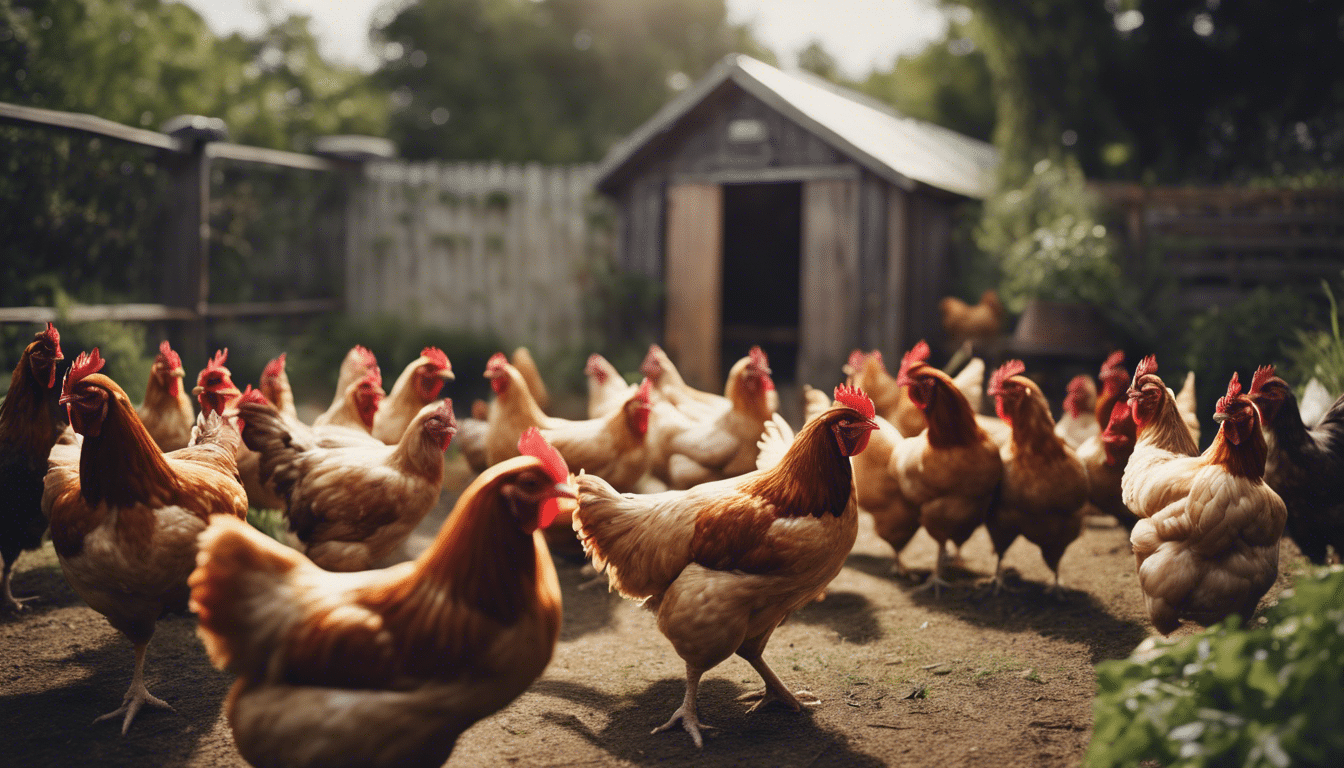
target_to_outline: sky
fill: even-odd
[[[932,0],[726,0],[730,21],[750,23],[758,40],[777,54],[785,68],[794,66],[794,54],[814,39],[818,39],[849,76],[858,77],[877,67],[887,68],[896,54],[913,52],[941,36],[946,22]],[[312,27],[325,58],[372,70],[378,62],[366,39],[371,21],[380,8],[394,7],[399,0],[270,0],[269,4],[285,12],[309,14],[313,19]],[[218,35],[237,31],[254,34],[265,28],[257,0],[182,0],[198,11]]]

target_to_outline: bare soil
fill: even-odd
[[[701,718],[713,726],[701,751],[682,730],[650,735],[681,704],[684,666],[646,611],[600,587],[581,591],[580,563],[557,561],[565,608],[562,636],[548,672],[511,706],[474,726],[460,740],[448,766],[694,765],[699,766],[1074,766],[1080,764],[1092,731],[1095,663],[1125,657],[1153,631],[1145,615],[1126,532],[1107,519],[1091,518],[1062,561],[1066,600],[1044,592],[1051,576],[1035,546],[1021,539],[1010,549],[1005,563],[1017,572],[1016,591],[992,596],[985,585],[994,568],[992,548],[982,528],[964,548],[966,572],[938,598],[890,575],[891,552],[864,515],[857,544],[825,600],[800,610],[776,632],[764,656],[788,686],[813,692],[822,702],[800,714],[771,708],[749,715],[737,696],[759,689],[760,680],[746,663],[733,657],[705,676],[699,695]],[[143,710],[124,738],[114,722],[89,723],[119,705],[132,673],[132,646],[68,588],[50,545],[19,560],[14,593],[42,596],[20,615],[0,618],[0,719],[6,764],[19,766],[72,765],[242,766],[221,710],[232,676],[211,668],[190,615],[164,617],[148,650],[147,688],[176,707],[176,712]],[[905,563],[922,576],[932,567],[936,545],[922,533],[906,550]],[[1280,579],[1269,600],[1306,561],[1285,539]],[[431,536],[440,517],[429,519],[422,532]]]

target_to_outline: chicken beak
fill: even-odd
[[[192,394],[198,396],[205,391],[203,386],[197,385],[192,390]]]
[[[1218,424],[1222,424],[1224,422],[1228,419],[1228,414],[1224,412],[1215,412],[1212,417],[1214,422]]]
[[[442,369],[438,374],[440,378],[446,381],[455,381],[455,375],[451,369]]]
[[[185,373],[183,369],[179,368],[170,372],[170,375],[177,378],[182,379],[185,377]]]
[[[577,491],[574,485],[567,483],[557,483],[553,488],[556,498],[573,499],[577,499]]]

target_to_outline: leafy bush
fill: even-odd
[[[1330,330],[1296,330],[1295,342],[1284,351],[1290,362],[1286,373],[1303,386],[1313,376],[1332,394],[1344,392],[1344,339],[1341,339],[1339,310],[1335,295],[1329,283],[1322,279],[1322,287],[1330,306],[1329,318]]]
[[[1267,625],[1245,630],[1237,629],[1231,619],[1206,631],[1162,648],[1156,658],[1106,662],[1098,665],[1098,694],[1094,702],[1095,732],[1084,763],[1092,767],[1150,765],[1175,766],[1319,766],[1344,764],[1344,664],[1344,568],[1337,566],[1309,571],[1266,612]]]
[[[986,203],[976,241],[984,252],[1001,256],[1002,267],[1001,297],[1009,310],[1019,314],[1031,298],[1063,302],[1083,302],[1102,307],[1111,304],[1119,289],[1120,271],[1114,259],[1116,244],[1102,220],[1099,200],[1087,190],[1082,173],[1074,162],[1063,164],[1042,159],[1021,188],[997,194]]]

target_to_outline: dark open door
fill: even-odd
[[[786,183],[732,184],[724,186],[722,334],[721,365],[725,371],[754,345],[760,345],[769,356],[775,380],[782,385],[796,381],[800,314],[801,183]]]

